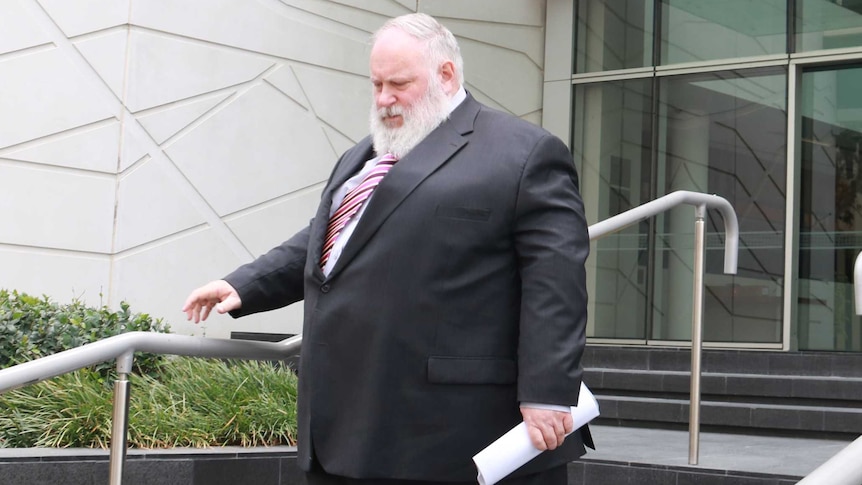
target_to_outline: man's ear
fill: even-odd
[[[455,66],[452,61],[444,61],[438,70],[438,74],[440,77],[441,84],[444,88],[447,94],[452,95],[456,92],[459,87],[458,79]]]

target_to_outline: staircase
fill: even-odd
[[[607,433],[617,437],[640,436],[647,448],[658,448],[645,455],[651,460],[679,464],[679,471],[688,474],[728,475],[726,482],[711,477],[709,483],[739,483],[754,484],[793,483],[862,433],[862,354],[733,350],[704,350],[702,359],[701,428],[702,433],[716,433],[713,438],[729,450],[738,449],[739,458],[730,453],[722,463],[727,469],[710,469],[704,466],[713,458],[702,445],[700,467],[689,467],[687,461],[691,353],[687,348],[644,348],[588,345],[582,361],[585,368],[584,380],[598,398],[602,416],[595,421],[599,428],[612,427]],[[631,457],[600,449],[583,460],[584,466],[625,466],[628,473],[655,472],[656,463],[639,463]],[[677,456],[661,457],[660,449],[669,448],[663,434],[673,430],[683,436],[686,446],[674,451]],[[785,451],[796,447],[824,449],[824,456],[809,452],[799,457],[788,455],[783,466],[773,466]],[[765,449],[762,463],[766,468],[759,471],[751,449],[758,440],[779,440]],[[670,483],[700,483],[693,477],[691,482],[679,478]],[[747,460],[747,470],[733,469]],[[630,483],[646,483],[634,477]],[[596,463],[590,461],[596,456],[602,459]],[[654,437],[651,447],[650,432]]]

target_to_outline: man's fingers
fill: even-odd
[[[528,433],[533,444],[535,448],[541,451],[548,449],[545,439],[544,435],[540,429],[535,426],[527,426]]]
[[[528,431],[531,441],[538,450],[553,450],[564,443],[566,435],[572,431],[573,425],[573,419],[569,413],[552,410],[544,410],[536,408],[522,407],[521,409]]]
[[[206,320],[208,317],[215,303],[209,302],[203,306],[203,313],[201,316],[201,320]]]
[[[571,414],[567,414],[564,418],[563,421],[564,431],[566,435],[574,431],[574,422],[572,417]]]

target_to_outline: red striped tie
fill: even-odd
[[[386,153],[378,163],[365,177],[362,182],[347,193],[338,208],[331,216],[328,225],[321,258],[319,263],[321,268],[325,266],[335,242],[340,233],[350,220],[358,211],[383,178],[397,161],[396,156]]]

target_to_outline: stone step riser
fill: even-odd
[[[857,435],[862,434],[862,409],[849,408],[845,409],[813,407],[707,402],[701,402],[700,421],[702,425],[732,428],[750,428],[759,430],[792,431]],[[689,405],[687,401],[597,395],[602,421],[656,424],[687,424],[689,420]]]

